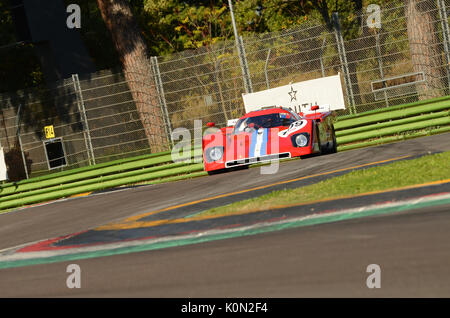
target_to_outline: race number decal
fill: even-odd
[[[300,130],[306,126],[307,122],[307,120],[300,120],[291,124],[288,129],[281,131],[278,134],[279,137],[287,137],[292,133],[297,131]]]

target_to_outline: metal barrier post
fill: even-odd
[[[73,82],[77,101],[78,109],[82,118],[83,128],[83,132],[90,166],[91,165],[96,163],[92,144],[89,126],[88,122],[84,103],[80,84],[78,74],[73,74],[72,77]]]
[[[217,87],[219,96],[220,103],[226,122],[228,122],[228,117],[224,103],[223,93],[222,90],[218,77],[219,69],[221,60],[219,59],[218,58],[214,64],[214,69],[215,67],[214,73],[215,83]]]
[[[443,37],[443,45],[445,53],[446,60],[447,82],[447,86],[450,87],[450,61],[449,44],[450,38],[448,20],[445,3],[444,0],[437,0],[437,2],[439,10],[439,15],[441,22],[442,31]]]
[[[246,90],[247,93],[252,93],[253,91],[252,85],[249,68],[248,65],[246,55],[244,42],[242,36],[239,36],[238,50],[241,62]]]
[[[375,31],[375,35],[376,45],[377,57],[380,75],[382,80],[383,80],[383,86],[384,88],[386,84],[384,81],[384,74],[382,62],[381,54],[380,37],[378,32],[376,28]],[[389,103],[386,90],[385,92],[384,90],[384,97],[386,106],[389,106]]]
[[[17,111],[16,120],[17,134],[19,145],[21,152],[24,168],[25,173],[27,180],[29,177],[28,171],[27,167],[26,160],[23,149],[20,133],[20,113],[22,105],[20,103]]]
[[[332,19],[333,21],[336,40],[339,56],[343,71],[345,84],[346,85],[347,95],[349,100],[350,108],[351,113],[356,113],[355,104],[353,93],[352,85],[349,73],[348,64],[342,35],[339,21],[339,17],[337,12],[332,12]]]
[[[271,48],[269,48],[265,64],[265,76],[267,89],[270,89],[270,85],[268,77],[268,65],[269,59],[271,52]]]
[[[164,127],[169,140],[173,148],[174,144],[172,138],[172,129],[168,112],[167,107],[166,100],[164,92],[163,84],[159,67],[158,58],[155,56],[150,59],[153,72],[155,78],[155,82],[162,111],[166,125]]]
[[[242,71],[244,84],[246,93],[253,93],[251,81],[249,73],[248,66],[245,53],[245,48],[242,39],[242,37],[238,35],[233,9],[232,2],[231,0],[228,0],[228,4],[229,6],[232,23],[235,39],[236,45],[238,52],[240,62]]]
[[[323,62],[323,55],[326,45],[326,36],[323,40],[319,59],[320,59],[320,63],[321,69],[322,77],[325,77],[325,70]]]

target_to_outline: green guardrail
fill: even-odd
[[[389,120],[399,119],[413,116],[423,114],[439,111],[445,110],[450,108],[450,100],[443,100],[445,101],[440,101],[407,108],[403,109],[393,110],[389,112],[384,112],[345,120],[335,122],[335,130],[337,131],[372,124]]]
[[[64,184],[35,189],[35,190],[20,192],[6,196],[0,197],[0,202],[4,202],[9,200],[18,199],[29,196],[48,193],[54,191],[62,190],[98,183],[109,181],[116,179],[135,176],[149,173],[154,172],[159,172],[164,170],[168,170],[173,171],[172,169],[189,165],[188,163],[173,163],[154,167],[140,169],[134,170],[128,172],[118,173],[111,175],[94,177],[94,178],[78,181],[76,181]],[[155,178],[159,177],[156,173]]]
[[[449,131],[450,123],[450,96],[437,98],[373,111],[338,119],[334,126],[338,145],[338,151],[347,150],[379,144],[445,132]]]
[[[427,131],[423,131],[407,134],[398,135],[386,137],[368,141],[363,141],[363,142],[345,145],[338,146],[338,151],[343,151],[372,146],[379,145],[387,143],[399,141],[420,137],[437,134],[443,133],[450,132],[450,126],[434,129]]]
[[[94,191],[142,182],[155,183],[165,182],[190,178],[206,174],[203,170],[203,163],[198,163],[197,159],[201,159],[202,151],[198,148],[190,148],[190,154],[180,156],[173,162],[171,151],[148,155],[143,155],[131,158],[117,160],[113,162],[75,169],[64,173],[59,172],[49,176],[25,180],[21,182],[4,184],[0,189],[0,210],[57,199],[81,193]]]
[[[59,177],[62,177],[83,172],[94,170],[101,168],[108,167],[125,163],[144,159],[148,159],[161,156],[171,154],[170,150],[165,152],[142,155],[134,157],[129,158],[119,159],[113,161],[87,166],[76,168],[64,171],[56,172],[49,174],[37,177],[22,180],[15,182],[10,182],[0,185],[0,190],[6,187],[23,185],[24,184],[38,182]]]
[[[0,188],[0,196],[4,196],[19,192],[33,190],[39,188],[48,187],[52,186],[76,181],[84,179],[91,178],[103,175],[107,175],[131,169],[135,169],[143,167],[166,163],[170,160],[170,155],[167,155],[154,158],[140,160],[121,164],[103,168],[99,168],[92,170],[77,173],[34,182],[17,185],[12,185]]]
[[[433,103],[443,101],[449,101],[450,99],[450,95],[446,95],[448,96],[439,97],[410,103],[386,107],[372,110],[360,113],[340,116],[338,117],[338,121],[342,121],[347,120],[359,118],[375,114],[377,114],[394,111],[395,110],[403,109],[418,106]]]
[[[0,188],[0,198],[6,196],[20,192],[29,191],[59,185],[102,176],[114,175],[123,171],[141,169],[151,166],[160,165],[164,165],[172,162],[172,158],[171,154],[154,156],[147,159],[133,160],[125,161],[121,163],[104,167],[96,167],[96,169],[91,169],[84,171],[61,176],[57,176],[52,178],[47,178],[43,180],[39,180],[32,182],[5,185]],[[183,158],[188,160],[192,158],[191,156]],[[201,155],[201,151],[200,153],[195,153],[196,156]]]
[[[178,176],[182,174],[189,174],[195,172],[203,172],[203,163],[199,163],[186,166],[154,172],[140,174],[135,176],[131,176],[116,178],[112,180],[99,182],[60,190],[54,190],[48,193],[31,195],[23,198],[8,200],[0,203],[0,210],[17,207],[40,202],[49,201],[74,195],[87,192],[97,191],[140,182],[155,179],[160,179],[168,177]]]
[[[398,134],[403,132],[423,129],[428,127],[450,125],[450,115],[442,118],[437,118],[416,122],[389,127],[371,130],[344,136],[337,138],[338,144],[344,144],[362,140],[366,140],[372,138],[377,138],[390,135]]]
[[[419,122],[437,118],[442,118],[450,115],[450,111],[442,111],[444,112],[439,112],[415,116],[397,120],[391,120],[384,122],[357,127],[344,130],[336,131],[336,137],[340,137],[373,130],[377,130],[383,128],[401,125],[415,122]]]

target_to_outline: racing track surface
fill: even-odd
[[[449,243],[450,205],[439,208],[373,218],[369,217],[347,221],[281,231],[252,236],[160,250],[67,262],[22,267],[0,270],[2,285],[0,297],[52,297],[67,296],[90,297],[268,297],[450,297]],[[73,262],[81,267],[81,289],[68,289],[65,284],[67,278],[66,267]],[[368,275],[365,270],[369,264],[378,264],[381,268],[381,289],[369,289],[365,286]]]
[[[447,233],[450,226],[450,207],[446,205],[404,213],[359,219],[212,242],[175,248],[75,261],[83,270],[84,287],[79,290],[70,290],[65,287],[67,263],[46,264],[0,270],[0,285],[13,288],[0,288],[0,296],[71,296],[213,297],[270,296],[390,296],[450,296],[449,254],[448,249],[450,238]],[[58,202],[0,215],[0,249],[82,231],[131,216],[209,197],[315,174],[406,156],[416,156],[434,152],[450,150],[450,133],[368,148],[282,163],[277,174],[261,175],[258,168],[172,183],[140,187]],[[368,290],[365,286],[366,266],[372,263],[380,264],[384,283],[380,290]],[[257,192],[268,192],[274,189],[269,187]]]

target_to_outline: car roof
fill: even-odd
[[[258,110],[252,111],[248,113],[241,117],[242,118],[246,118],[251,117],[264,115],[271,114],[282,113],[286,113],[290,114],[293,112],[292,111],[282,107],[269,107],[271,108],[266,108]]]

